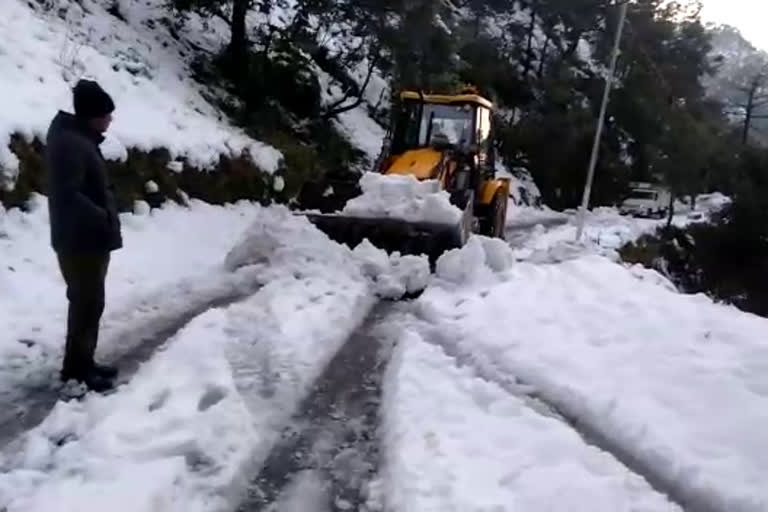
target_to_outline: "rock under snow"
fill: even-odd
[[[349,201],[343,211],[344,215],[372,218],[389,218],[400,219],[411,222],[427,222],[457,225],[461,220],[463,212],[451,204],[449,194],[441,190],[438,182],[434,180],[419,181],[414,176],[393,176],[376,173],[365,173],[360,181],[363,194]]]

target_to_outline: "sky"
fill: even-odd
[[[702,15],[706,21],[728,24],[737,27],[751,43],[758,48],[768,51],[768,29],[765,24],[768,19],[768,0],[703,0],[704,8]]]

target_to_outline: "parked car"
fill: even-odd
[[[640,217],[650,217],[663,218],[668,212],[671,195],[669,191],[661,186],[649,183],[632,183],[630,195],[620,204],[619,211],[623,214],[627,214]]]

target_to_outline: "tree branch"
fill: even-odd
[[[206,7],[206,10],[210,12],[213,16],[218,18],[222,20],[230,27],[232,26],[232,22],[231,15],[227,15],[224,11],[222,11],[220,7],[216,7],[210,6],[212,7]]]
[[[367,74],[362,84],[358,89],[357,98],[350,104],[344,105],[352,96],[349,91],[340,99],[330,105],[322,115],[323,119],[329,119],[358,107],[362,104],[364,94],[371,80],[380,57],[380,53],[377,46],[375,56],[370,60],[367,71]]]

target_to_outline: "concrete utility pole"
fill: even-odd
[[[599,153],[599,149],[611,91],[615,78],[615,72],[620,49],[621,40],[624,26],[627,14],[629,1],[628,0],[621,3],[620,10],[620,15],[610,65],[609,73],[607,78],[593,146],[588,171],[582,202],[577,217],[577,229],[576,242],[580,241],[583,234],[586,212],[589,206],[592,186]]]

